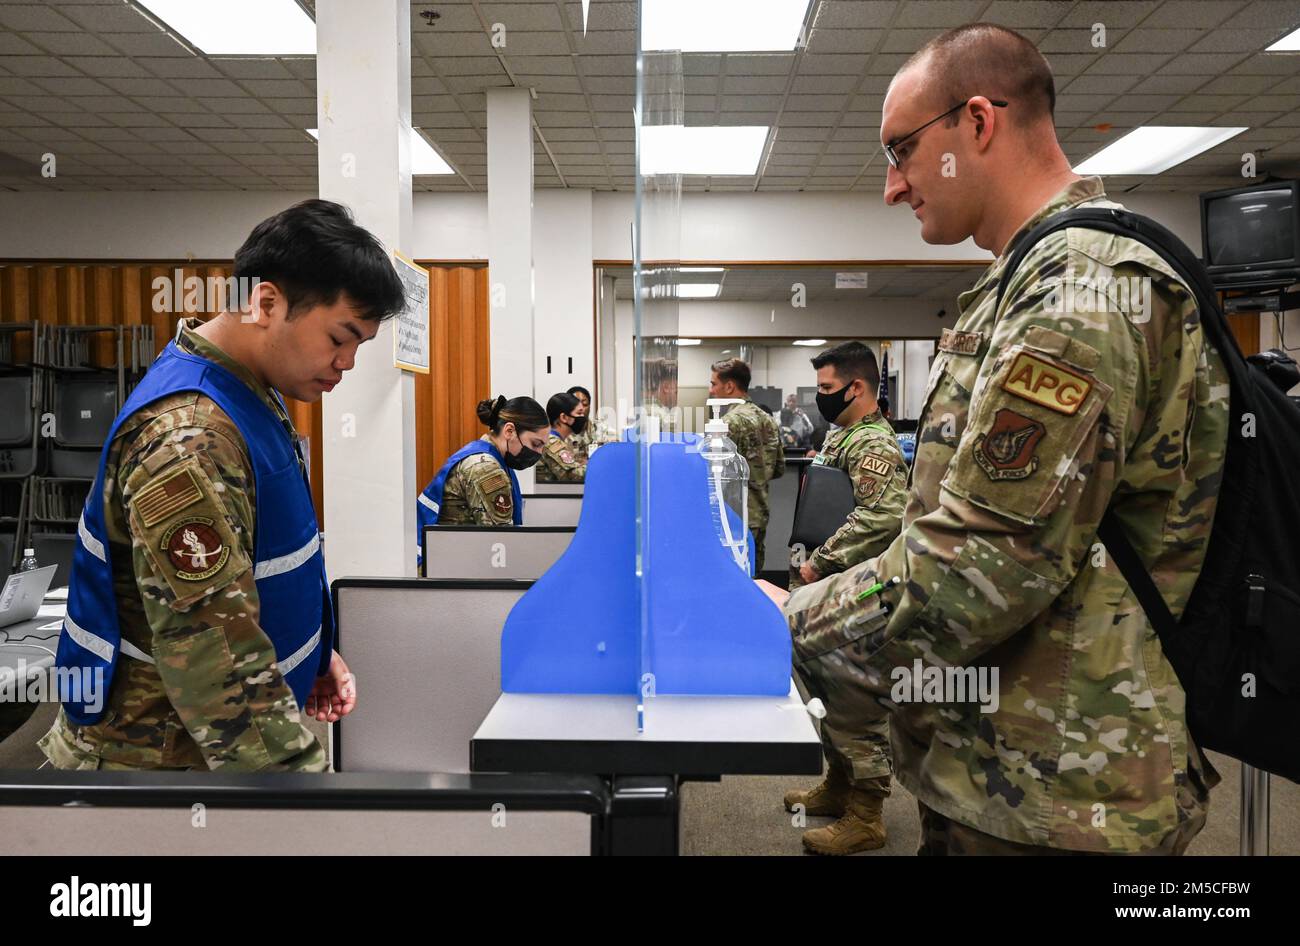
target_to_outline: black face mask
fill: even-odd
[[[845,394],[852,383],[835,392],[816,394],[816,401],[819,412],[828,423],[834,424],[846,409],[849,404],[856,400],[856,396],[849,397]]]
[[[541,452],[529,448],[520,440],[521,451],[516,454],[512,454],[507,451],[504,455],[504,459],[507,466],[514,470],[523,470],[531,467],[537,463],[542,456]]]
[[[587,426],[588,418],[582,415],[580,415],[573,417],[575,418],[570,426],[574,434],[581,434]]]

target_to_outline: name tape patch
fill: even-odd
[[[940,351],[969,355],[977,355],[983,339],[983,332],[961,332],[946,328],[942,331],[938,347]]]
[[[1057,412],[1068,415],[1076,413],[1092,389],[1093,383],[1083,376],[1050,363],[1027,352],[1021,352],[1015,359],[1002,385],[1005,391]]]

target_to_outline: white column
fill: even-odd
[[[487,141],[491,367],[492,396],[515,397],[534,393],[533,178],[533,131],[531,125],[531,96],[526,89],[487,89]]]
[[[320,197],[344,204],[391,251],[408,249],[413,228],[410,162],[410,8],[406,0],[317,0],[316,9]],[[414,378],[393,365],[393,323],[389,321],[374,340],[360,347],[355,365],[335,391],[325,395],[322,414],[326,556],[331,578],[347,575],[415,575],[415,498],[422,484],[415,483]]]

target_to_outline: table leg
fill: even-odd
[[[679,852],[679,818],[680,798],[676,776],[614,776],[610,778],[611,792],[611,812],[606,829],[605,854],[617,856],[676,856]]]

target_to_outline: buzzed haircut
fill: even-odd
[[[1053,75],[1047,61],[1030,40],[1013,30],[993,23],[981,22],[956,27],[931,40],[909,58],[899,70],[898,75],[921,63],[928,86],[936,97],[935,108],[950,108],[977,95],[1009,101],[1008,112],[1013,122],[1022,127],[1043,118],[1053,118],[1056,97]],[[949,117],[948,124],[954,124],[960,115]]]
[[[751,382],[752,374],[749,365],[741,359],[733,358],[716,362],[711,366],[711,370],[716,373],[720,381],[733,381],[741,391],[747,392]]]
[[[816,370],[831,365],[839,378],[847,383],[862,378],[873,392],[879,387],[880,379],[878,364],[874,352],[866,345],[857,341],[850,341],[826,350],[811,359],[812,365]]]

